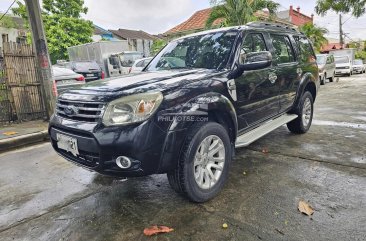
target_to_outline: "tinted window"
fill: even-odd
[[[136,67],[144,67],[144,60],[140,60],[142,61],[138,61],[136,64]]]
[[[266,46],[265,41],[262,34],[257,33],[253,33],[247,35],[243,43],[240,55],[240,63],[245,63],[245,58],[247,53],[257,52],[266,51],[268,50]]]
[[[150,64],[147,70],[162,70],[169,69],[192,68],[220,69],[226,66],[230,52],[234,44],[237,33],[235,30],[231,32],[218,32],[188,37],[174,41],[168,44]]]
[[[315,55],[312,47],[311,44],[307,38],[298,36],[293,37],[298,44],[300,54],[302,62],[310,62],[315,59]]]
[[[286,63],[293,62],[295,61],[294,54],[290,41],[289,37],[288,36],[276,35],[271,35],[274,48],[275,52],[275,57],[278,63]]]

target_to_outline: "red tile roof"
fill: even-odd
[[[189,19],[173,28],[167,31],[165,34],[173,34],[175,33],[188,31],[195,30],[200,30],[205,28],[206,22],[208,19],[212,11],[212,8],[208,8],[195,12]],[[224,19],[218,19],[214,21],[213,25],[218,25],[222,23]]]
[[[339,49],[343,49],[343,45],[342,47],[340,43],[329,43],[321,47],[321,52],[329,52],[330,50]]]

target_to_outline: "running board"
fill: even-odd
[[[268,121],[263,125],[260,126],[240,136],[238,136],[235,145],[236,148],[248,146],[249,145],[260,138],[281,126],[297,118],[299,116],[295,114],[286,114],[274,119]]]

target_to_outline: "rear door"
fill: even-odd
[[[296,51],[293,45],[293,41],[291,36],[284,34],[272,34],[271,32],[272,46],[273,62],[277,79],[277,83],[279,90],[279,94],[280,112],[284,112],[288,110],[292,105],[295,99],[296,95],[296,91],[298,86],[300,82],[301,74],[302,74],[295,52]]]
[[[267,68],[249,71],[245,71],[241,76],[235,79],[237,94],[237,101],[235,102],[238,118],[239,129],[243,129],[249,126],[253,126],[260,122],[277,114],[279,110],[278,91],[275,79],[271,78],[275,69],[271,66]],[[248,32],[244,38],[240,53],[239,63],[244,64],[246,60],[245,57],[248,53],[254,52],[269,51],[268,40],[268,33],[264,32]]]

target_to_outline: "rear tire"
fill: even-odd
[[[175,170],[167,174],[170,185],[175,191],[181,194],[190,200],[199,203],[208,201],[217,195],[223,187],[228,177],[230,164],[232,157],[232,148],[230,139],[227,130],[220,124],[212,122],[206,123],[198,123],[191,127],[187,135],[186,140],[183,146],[182,153]]]
[[[288,123],[287,124],[288,129],[293,133],[299,134],[303,134],[307,132],[310,128],[312,122],[313,114],[313,101],[314,103],[313,97],[309,91],[306,91],[301,98],[299,107],[298,108],[295,112],[298,116],[296,119]]]

